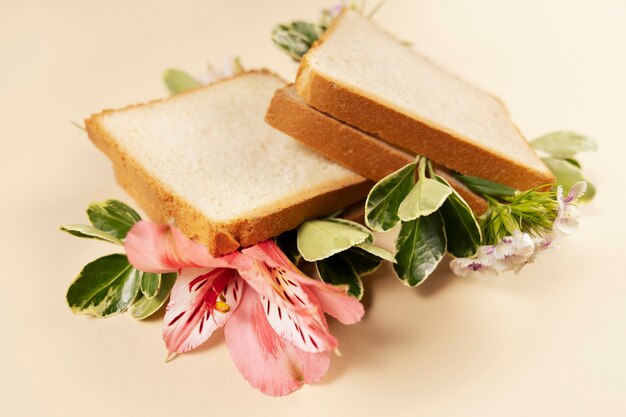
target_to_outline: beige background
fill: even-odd
[[[0,292],[0,416],[77,416],[306,415],[621,416],[626,415],[626,275],[624,271],[624,145],[626,50],[626,2],[620,0],[570,1],[389,1],[375,19],[436,61],[504,98],[516,122],[529,137],[564,127],[596,136],[601,151],[582,158],[599,189],[596,201],[583,209],[586,216],[580,232],[540,264],[528,267],[519,276],[507,275],[487,280],[454,278],[445,266],[419,289],[406,289],[385,269],[367,279],[369,312],[362,323],[347,328],[332,323],[344,356],[333,358],[331,369],[324,381],[280,400],[267,397],[250,388],[233,367],[220,333],[199,350],[165,365],[158,319],[139,324],[127,316],[98,321],[72,315],[63,300],[66,287],[85,263],[114,249],[106,244],[81,240],[57,232],[58,223],[86,221],[84,210],[90,201],[128,197],[116,186],[109,163],[71,123],[97,111],[165,95],[159,74],[172,65],[200,74],[209,60],[220,64],[228,55],[239,54],[249,67],[268,66],[291,78],[296,67],[268,41],[273,24],[293,18],[313,18],[326,2],[318,1],[93,1],[57,1],[0,0],[0,119],[2,196],[0,234],[3,274]]]

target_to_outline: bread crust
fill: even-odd
[[[308,106],[296,97],[292,85],[276,91],[272,99],[266,115],[266,121],[271,125],[305,144],[326,157],[339,163],[359,174],[374,181],[378,181],[416,159],[414,155],[394,147],[381,140],[339,121]],[[475,213],[482,214],[487,210],[487,204],[485,200],[472,192],[466,187],[444,171],[439,166],[436,170],[438,175],[444,176],[467,202]]]
[[[246,217],[229,222],[220,222],[209,219],[199,210],[153,176],[108,133],[102,122],[102,118],[113,110],[106,110],[101,113],[93,115],[85,121],[88,135],[92,142],[111,159],[118,182],[131,196],[153,221],[161,223],[174,222],[188,237],[205,245],[212,254],[217,256],[229,253],[241,247],[249,246],[275,236],[287,230],[293,229],[306,220],[330,214],[364,198],[373,184],[365,179],[354,183],[337,182],[317,191],[313,189],[275,205],[252,210]],[[125,107],[127,108],[149,105],[163,100],[157,100],[149,103]]]
[[[447,130],[443,127],[434,125],[407,115],[387,104],[368,98],[364,92],[352,88],[319,72],[311,65],[310,58],[312,52],[321,47],[345,15],[345,11],[336,18],[334,23],[303,57],[296,80],[296,89],[299,96],[309,105],[363,131],[370,133],[388,142],[430,159],[448,168],[464,174],[483,178],[524,190],[554,182],[555,178],[546,167],[544,172],[524,165],[506,156],[482,147],[468,139]]]

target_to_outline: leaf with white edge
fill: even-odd
[[[114,236],[119,239],[124,239],[126,235],[133,225],[141,219],[138,213],[133,209],[127,205],[117,200],[107,200],[103,202],[90,204],[87,210],[87,214],[93,226]]]
[[[350,225],[342,224],[344,223],[328,220],[312,220],[303,223],[298,229],[297,243],[298,249],[303,258],[310,262],[316,261],[327,258],[332,255],[345,250],[355,245],[365,242],[368,238],[369,234]]]
[[[334,217],[323,219],[325,220],[349,226],[354,228],[367,234],[369,236],[365,241],[372,243],[373,241],[373,235],[371,231],[366,227],[356,222],[347,219]]]
[[[159,310],[166,302],[171,292],[177,277],[176,273],[161,274],[161,287],[157,295],[152,299],[143,296],[133,303],[130,309],[131,316],[136,319],[141,320],[150,316]]]
[[[348,293],[360,300],[363,295],[363,285],[359,275],[348,259],[343,253],[339,253],[328,258],[316,262],[316,268],[322,280],[327,283],[338,286],[339,285],[344,285],[348,286]]]
[[[398,217],[405,222],[413,220],[421,216],[426,216],[438,210],[444,203],[452,191],[450,186],[433,179],[423,177],[418,180],[416,185],[412,189],[399,206]]]
[[[151,299],[155,297],[159,293],[161,285],[161,274],[156,273],[152,273],[142,272],[140,284],[140,288],[141,292],[146,298]]]
[[[102,257],[86,265],[68,289],[66,298],[69,306],[74,313],[90,315],[100,317],[105,317],[125,312],[134,300],[139,291],[141,273],[129,264],[126,256],[121,254],[115,254]]]
[[[454,176],[469,189],[473,192],[479,195],[484,195],[494,197],[509,197],[515,195],[517,190],[514,188],[478,177],[462,175],[459,174]]]
[[[75,224],[68,224],[64,225],[61,225],[60,230],[61,230],[75,236],[79,237],[95,239],[105,241],[123,246],[124,243],[116,237],[93,226],[89,225]]]
[[[587,182],[588,186],[587,190],[584,195],[579,199],[582,201],[588,201],[592,200],[596,192],[595,186],[586,180],[580,168],[563,159],[553,158],[543,158],[544,163],[545,163],[556,178],[556,184],[563,186],[565,195],[568,193],[570,188],[575,184],[581,181]]]
[[[342,256],[347,259],[355,270],[361,277],[375,272],[382,263],[381,258],[356,246],[334,256]]]
[[[355,246],[379,258],[390,262],[395,263],[396,261],[393,255],[386,250],[380,247],[368,242],[364,242]]]
[[[470,257],[475,254],[482,241],[482,230],[473,212],[465,200],[454,190],[447,199],[442,206],[439,211],[443,221],[446,234],[447,247],[447,251],[455,257]],[[438,176],[437,180],[448,185],[450,184],[443,178]]]
[[[416,163],[410,163],[399,170],[382,179],[372,188],[367,197],[365,211],[365,219],[366,225],[374,231],[383,232],[389,231],[399,223],[398,210],[402,202],[409,193],[413,187],[415,182],[415,173]]]
[[[574,157],[577,153],[582,152],[597,151],[597,145],[595,140],[579,133],[568,131],[557,131],[542,136],[530,142],[531,146],[535,149],[540,150],[554,157],[561,158],[569,158]]]
[[[279,47],[282,51],[286,53],[295,61],[299,62],[302,57],[319,38],[325,30],[325,26],[311,22],[299,21],[295,21],[285,24],[280,24],[274,27],[271,38],[275,45]]]
[[[394,264],[394,270],[399,278],[404,284],[412,287],[421,284],[432,273],[443,258],[446,251],[446,238],[443,223],[440,216],[437,212],[427,216],[423,216],[411,221],[402,224],[396,243],[396,264]]]
[[[179,69],[171,68],[165,71],[163,75],[163,80],[171,96],[172,95],[176,95],[185,91],[200,87],[202,84],[186,72]]]

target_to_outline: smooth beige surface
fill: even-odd
[[[115,183],[109,163],[71,123],[106,107],[116,107],[164,95],[159,73],[170,65],[201,73],[208,59],[219,63],[229,54],[239,53],[248,66],[269,66],[290,77],[296,68],[267,40],[273,23],[290,18],[311,17],[326,3],[310,1],[106,1],[0,1],[0,117],[2,201],[0,219],[3,276],[0,294],[0,416],[241,416],[246,415],[335,416],[622,416],[626,414],[626,276],[624,270],[625,202],[623,187],[626,50],[626,4],[622,1],[390,1],[375,19],[436,61],[502,97],[524,133],[530,137],[564,127],[592,134],[599,140],[600,152],[582,157],[599,190],[596,201],[582,209],[586,216],[581,231],[545,260],[518,274],[487,280],[454,278],[444,266],[419,289],[404,288],[385,270],[367,279],[367,316],[361,324],[349,327],[331,324],[339,339],[343,356],[334,358],[325,381],[282,399],[268,398],[250,388],[233,367],[220,333],[202,348],[165,365],[158,319],[139,324],[126,315],[102,321],[72,316],[63,299],[67,285],[86,262],[115,250],[110,245],[73,238],[57,231],[58,223],[86,221],[84,210],[89,201],[127,197]]]

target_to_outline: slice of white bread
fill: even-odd
[[[415,52],[369,20],[348,8],[344,9],[324,35],[303,57],[296,82],[297,93],[309,105],[342,121],[415,153],[426,156],[450,169],[498,182],[523,190],[554,181],[554,177],[534,152],[511,121],[501,101],[440,68]]]
[[[415,161],[415,155],[391,145],[383,141],[320,112],[309,106],[297,95],[294,86],[290,85],[276,91],[269,106],[266,116],[266,120],[269,124],[294,138],[299,140],[316,151],[361,175],[374,181],[378,181],[409,163]],[[483,214],[487,208],[486,201],[472,192],[440,168],[435,168],[438,175],[444,176],[463,197],[477,214]]]
[[[265,111],[275,90],[284,86],[284,81],[267,71],[254,71],[237,76],[169,98],[93,115],[86,122],[89,138],[112,160],[118,181],[154,221],[163,223],[173,220],[187,236],[206,245],[212,254],[219,255],[262,241],[298,226],[304,220],[329,214],[364,198],[372,184],[360,176],[312,151],[264,122]]]

